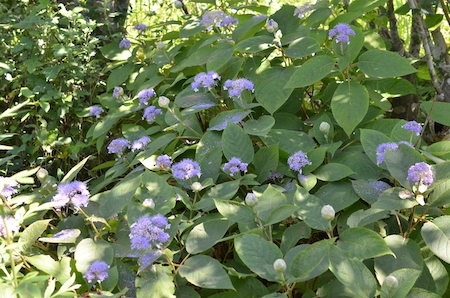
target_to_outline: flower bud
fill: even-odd
[[[420,194],[416,196],[416,201],[422,206],[426,205],[425,204],[424,196],[421,194]]]
[[[335,212],[334,208],[330,205],[325,205],[321,210],[321,214],[323,219],[330,221],[332,221],[335,217]]]
[[[282,30],[278,30],[277,32],[276,30],[275,36],[274,36],[276,40],[281,40],[281,39],[283,36],[282,32],[280,31]]]
[[[286,262],[282,259],[278,259],[273,263],[273,267],[278,273],[282,273],[285,272],[287,267]]]
[[[163,96],[161,96],[160,98],[159,96],[158,102],[159,106],[163,108],[167,108],[169,105],[170,101],[167,97]]]
[[[270,33],[272,33],[278,30],[278,23],[271,19],[270,18],[267,22],[266,26],[266,30]]]
[[[156,46],[158,50],[164,50],[167,46],[164,42],[160,41],[158,42],[157,42]]]
[[[191,186],[192,190],[195,192],[199,192],[202,188],[203,187],[201,183],[197,182],[194,182]]]
[[[251,193],[248,193],[245,198],[245,202],[248,206],[252,207],[256,205],[258,203],[258,199],[255,194]]]
[[[325,135],[328,135],[329,133],[329,131],[331,127],[329,123],[327,122],[321,122],[319,126],[319,130]]]
[[[398,285],[398,281],[396,277],[390,275],[386,277],[383,284],[386,284],[387,287],[393,289],[398,288],[399,284]]]
[[[142,204],[144,207],[148,207],[149,208],[154,209],[155,205],[155,201],[154,203],[153,199],[149,198],[147,200],[146,198]]]
[[[40,168],[36,174],[37,178],[41,181],[44,181],[48,176],[48,171],[43,168]]]
[[[178,0],[174,2],[174,6],[177,8],[182,8],[183,7],[183,3],[180,1]]]
[[[399,198],[402,199],[407,199],[412,197],[414,195],[408,190],[402,190],[404,191],[400,191],[398,194]]]
[[[421,193],[425,193],[427,190],[428,186],[423,184],[420,184],[418,188],[418,192]]]

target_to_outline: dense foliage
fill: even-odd
[[[448,18],[447,5],[436,1],[421,3],[411,0],[394,12],[392,0],[325,1],[297,6],[285,5],[275,11],[265,5],[223,1],[220,5],[208,0],[172,4],[180,13],[176,20],[155,24],[137,23],[114,33],[108,24],[92,19],[86,7],[71,7],[43,0],[37,3],[1,4],[2,50],[0,96],[2,133],[0,231],[0,297],[267,297],[440,297],[448,295],[450,228],[450,141],[437,139],[437,130],[450,125],[445,53],[437,56],[439,28]],[[409,52],[399,45],[394,13],[410,16],[418,35],[413,35]],[[412,55],[416,36],[425,47]],[[98,11],[114,18],[106,3]],[[386,117],[401,114],[408,120]],[[428,38],[433,26],[434,43]]]

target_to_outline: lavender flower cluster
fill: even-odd
[[[351,29],[349,25],[344,23],[340,23],[333,27],[334,28],[329,31],[329,37],[330,39],[336,36],[336,42],[342,42],[349,43],[349,35],[354,36],[356,35],[353,29]]]
[[[131,46],[131,42],[129,40],[125,39],[124,38],[121,42],[120,40],[119,47],[119,48],[124,49],[126,49],[130,47]]]
[[[172,174],[174,178],[184,180],[190,179],[194,177],[195,176],[200,177],[201,175],[201,170],[199,164],[191,159],[184,159],[179,162],[172,165]]]
[[[431,166],[424,162],[420,162],[415,164],[408,169],[408,174],[407,179],[412,183],[417,183],[425,185],[430,185],[434,182],[433,175],[431,168]]]
[[[154,89],[144,89],[140,91],[137,96],[138,96],[139,100],[140,103],[143,104],[147,105],[147,103],[150,99],[152,97],[156,95]]]
[[[238,20],[232,17],[220,10],[219,11],[211,12],[212,11],[207,11],[203,14],[202,19],[197,25],[200,26],[206,26],[208,30],[212,30],[212,26],[219,28],[223,27],[227,27],[233,24],[237,24]]]
[[[14,217],[8,215],[7,217],[6,215],[6,221],[1,215],[0,218],[0,236],[6,237],[7,235],[7,230],[11,233],[15,233],[19,231],[20,227],[19,223],[17,221]],[[6,222],[6,227],[5,224],[5,220]]]
[[[145,107],[144,113],[142,119],[144,119],[150,124],[154,123],[155,121],[156,116],[162,113],[162,110],[157,108],[154,106],[150,106],[146,108]]]
[[[82,207],[86,207],[89,202],[90,191],[89,193],[87,186],[84,182],[78,181],[74,181],[72,182],[68,182],[59,184],[57,189],[57,193],[52,199],[53,202],[58,202],[59,204],[54,208],[59,209],[71,203],[77,208]]]
[[[299,172],[300,175],[302,172],[302,168],[307,165],[311,165],[312,164],[307,157],[307,155],[301,151],[299,151],[289,157],[288,160],[288,164],[290,168],[291,169],[298,172]]]
[[[241,171],[246,172],[248,164],[247,163],[243,163],[240,158],[234,157],[232,157],[229,162],[225,163],[223,168],[225,169],[223,170],[228,170],[231,174],[231,176]]]
[[[385,154],[387,150],[397,150],[399,146],[399,144],[404,144],[412,148],[414,148],[414,146],[410,143],[406,141],[401,141],[397,143],[391,142],[387,143],[383,143],[378,146],[376,151],[377,161],[377,165],[379,165],[383,162],[385,161]]]
[[[105,111],[104,110],[102,107],[95,105],[91,107],[89,114],[89,116],[95,116],[96,118],[100,118],[100,114]]]
[[[195,92],[199,91],[198,87],[203,87],[209,89],[218,84],[216,80],[220,80],[220,76],[214,71],[210,71],[207,73],[203,72],[199,73],[194,77],[194,81],[191,84],[191,85]]]
[[[249,90],[254,93],[254,84],[249,80],[244,78],[240,78],[240,79],[233,80],[229,80],[225,81],[224,85],[224,89],[229,91],[229,96],[231,97],[235,97],[233,96],[239,97],[244,90]]]
[[[88,281],[89,283],[93,281],[94,280],[98,280],[96,281],[101,282],[108,278],[108,273],[106,272],[110,267],[106,262],[96,260],[98,261],[95,261],[89,266],[87,271],[84,276]]]
[[[307,3],[302,6],[295,9],[294,12],[294,16],[296,16],[301,19],[302,18],[310,11],[314,9],[314,7],[310,5],[312,4]]]
[[[140,217],[135,223],[131,225],[131,231],[129,235],[131,242],[131,248],[140,251],[139,263],[140,263],[142,269],[154,262],[162,253],[162,247],[164,243],[168,241],[170,237],[164,230],[170,228],[167,218],[160,214],[158,214],[151,217],[145,216]]]
[[[0,195],[4,198],[8,200],[11,199],[12,195],[16,194],[18,192],[16,188],[20,186],[20,184],[16,181],[6,177],[0,176],[0,188],[2,188],[0,192]]]
[[[420,124],[415,121],[409,121],[401,127],[412,132],[418,136],[420,135],[422,131],[422,127],[421,124]]]
[[[112,140],[110,144],[108,145],[107,150],[108,148],[108,153],[122,155],[123,152],[127,149],[131,149],[132,151],[133,152],[137,150],[144,150],[146,147],[151,141],[150,137],[146,136],[144,136],[136,140],[132,143],[128,140],[125,138],[120,138]]]

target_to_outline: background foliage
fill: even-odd
[[[444,297],[448,295],[449,271],[449,190],[450,144],[447,138],[450,111],[449,60],[445,38],[450,19],[445,1],[318,1],[308,6],[246,1],[126,2],[56,2],[43,0],[0,3],[1,44],[0,81],[1,168],[0,275],[0,297],[376,297]],[[427,172],[410,170],[420,162]],[[101,107],[103,111],[92,115],[92,106]],[[419,130],[407,129],[416,120]]]

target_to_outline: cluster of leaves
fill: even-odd
[[[90,123],[76,133],[83,145],[75,154],[80,161],[69,170],[58,173],[37,168],[18,172],[7,179],[0,180],[2,191],[0,252],[2,259],[0,297],[57,297],[78,294],[88,297],[295,297],[440,297],[446,294],[449,280],[449,219],[446,208],[450,203],[450,143],[446,140],[427,146],[416,132],[408,130],[407,121],[382,117],[391,109],[390,98],[417,93],[416,86],[400,76],[416,74],[411,61],[389,50],[389,45],[371,27],[384,17],[378,14],[387,0],[369,1],[355,0],[345,7],[338,1],[323,1],[299,8],[287,4],[269,16],[269,7],[258,5],[241,6],[218,13],[213,6],[202,16],[188,16],[178,29],[155,38],[144,26],[137,27],[137,37],[127,43],[113,42],[100,48],[109,70],[102,94],[92,93],[92,104],[104,110],[90,116],[88,107],[79,111],[80,118],[66,132],[79,127],[83,121]],[[0,117],[16,123],[27,105],[56,104],[62,110],[71,105],[56,98],[46,101],[46,92],[38,92],[38,85],[21,91],[25,99]],[[436,121],[446,125],[450,103],[423,100],[421,122]],[[426,162],[431,166],[432,180],[411,179],[411,166]],[[61,56],[52,48],[52,60],[86,50],[80,46],[69,49],[60,44],[58,49],[68,52]],[[28,71],[35,80],[51,73],[42,64]],[[55,63],[55,77],[72,70],[65,64]],[[294,156],[304,157],[300,167],[292,166]],[[15,158],[18,152],[12,149],[2,163]],[[36,54],[27,58],[25,65],[43,58]],[[61,115],[55,113],[57,128],[61,126]],[[17,126],[10,131],[23,137]],[[388,149],[380,150],[382,144],[394,144]],[[89,169],[94,159],[98,165]],[[14,181],[29,185],[19,187]],[[35,173],[40,183],[34,183]]]

